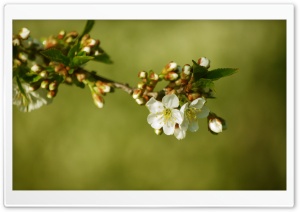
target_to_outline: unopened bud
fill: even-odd
[[[83,51],[87,53],[88,54],[90,54],[91,50],[91,47],[87,46],[86,46],[80,50]]]
[[[142,97],[135,99],[138,105],[139,104],[140,105],[144,105],[146,102],[144,98]]]
[[[41,67],[39,65],[35,64],[31,67],[31,71],[36,72],[36,73],[41,71]]]
[[[43,80],[41,84],[41,88],[48,89],[49,84],[49,80]]]
[[[215,114],[214,113],[210,113],[207,118],[208,120],[208,127],[209,131],[213,133],[213,134],[217,134],[221,132],[226,129],[226,124],[225,120],[219,117]]]
[[[86,74],[84,73],[79,72],[75,74],[77,79],[79,82],[84,82],[82,81],[86,79]]]
[[[103,108],[104,104],[104,99],[102,98],[103,97],[95,93],[92,94],[92,95],[95,105],[99,108]]]
[[[22,64],[20,60],[16,59],[14,59],[13,62],[14,67],[20,66]]]
[[[57,81],[54,81],[50,83],[49,86],[49,90],[56,90],[58,86],[58,85]]]
[[[49,92],[48,90],[47,96],[49,99],[54,98],[56,96],[57,92],[57,90],[50,90]]]
[[[48,77],[48,73],[45,69],[44,71],[42,71],[38,74],[43,78],[47,78]]]
[[[13,46],[19,46],[20,44],[20,40],[18,38],[14,38],[13,41]]]
[[[138,88],[140,89],[144,89],[146,86],[147,85],[143,82],[139,82],[137,85]]]
[[[157,81],[159,78],[158,74],[157,74],[153,72],[151,74],[150,72],[149,79],[153,81]]]
[[[61,30],[58,35],[57,38],[59,39],[63,39],[65,37],[66,33],[64,30]]]
[[[138,77],[141,79],[143,79],[147,78],[147,72],[143,71],[141,71],[138,73]]]
[[[210,66],[210,60],[205,57],[201,57],[198,61],[198,63],[199,65],[204,67],[208,69]]]
[[[66,36],[66,37],[70,37],[75,38],[78,36],[78,32],[74,31],[69,32]]]
[[[96,86],[104,93],[107,93],[111,91],[111,86],[110,86],[106,83],[103,82],[99,80],[96,82]]]
[[[192,101],[202,96],[198,93],[189,93],[188,96],[189,101]]]
[[[187,65],[184,65],[182,69],[182,73],[186,76],[189,76],[191,72],[191,66],[189,64],[185,64]]]
[[[155,134],[160,135],[162,134],[163,130],[162,128],[158,129],[154,129]]]
[[[20,32],[19,33],[19,37],[24,40],[28,38],[30,33],[30,32],[31,31],[26,28],[22,28]]]
[[[166,74],[171,71],[175,71],[177,68],[177,63],[172,61],[171,62],[167,64],[164,68],[162,72],[164,74]]]
[[[140,96],[141,98],[142,90],[140,89],[135,89],[133,92],[132,97],[135,99],[139,98]]]
[[[176,80],[179,76],[176,72],[170,71],[172,72],[168,72],[165,76],[164,78],[167,80],[172,81]]]
[[[22,52],[20,52],[18,56],[18,57],[22,62],[26,62],[28,59],[28,55],[26,53]]]
[[[100,41],[99,40],[91,39],[91,38],[87,40],[86,43],[87,46],[92,47],[99,45]]]

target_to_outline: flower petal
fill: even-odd
[[[172,117],[174,121],[175,122],[179,124],[181,124],[183,120],[183,113],[177,109],[172,109]]]
[[[199,128],[197,118],[196,120],[189,123],[189,125],[188,129],[192,132],[196,132]]]
[[[187,109],[189,103],[185,103],[182,107],[181,105],[180,111],[184,114],[186,109]]]
[[[201,109],[205,103],[207,101],[203,98],[198,98],[196,99],[191,103],[189,107],[193,107],[199,109]]]
[[[201,112],[197,113],[197,118],[205,118],[209,115],[210,109],[205,105],[201,108]]]
[[[174,132],[174,136],[179,140],[180,140],[186,137],[186,131],[180,128],[176,128]]]
[[[154,98],[152,97],[146,104],[147,107],[151,113],[155,113],[162,112],[164,109],[163,103],[162,103],[158,101]]]
[[[150,113],[152,114],[149,114],[147,118],[147,122],[151,125],[151,127],[155,129],[159,129],[164,125],[163,114],[158,113],[156,114]]]
[[[163,130],[166,135],[170,135],[174,134],[175,128],[175,122],[171,121],[167,121],[163,126]]]
[[[177,108],[179,105],[179,101],[178,97],[174,94],[168,94],[170,95],[165,95],[162,100],[163,105],[167,108]]]

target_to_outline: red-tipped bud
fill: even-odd
[[[49,84],[49,80],[43,80],[41,84],[41,88],[48,89]]]
[[[171,62],[167,64],[164,68],[162,72],[163,74],[167,74],[169,72],[178,70],[177,69],[177,63],[172,61]]]
[[[140,89],[144,89],[146,86],[147,85],[143,82],[139,82],[137,85],[138,88]]]
[[[158,74],[157,74],[153,72],[151,74],[150,72],[149,79],[153,81],[157,81],[159,78]]]
[[[98,108],[103,108],[104,104],[104,99],[102,98],[103,97],[95,93],[93,93],[92,96],[94,103]]]
[[[210,60],[205,57],[201,57],[200,59],[199,57],[198,63],[199,65],[204,67],[208,69],[210,66]]]
[[[57,38],[59,39],[63,39],[65,37],[66,33],[64,30],[61,30],[58,35]]]
[[[39,65],[35,64],[31,67],[31,71],[36,72],[37,73],[41,71],[41,67]]]
[[[141,97],[142,91],[141,89],[135,89],[133,92],[132,97],[135,99],[137,99]]]
[[[44,71],[42,71],[38,74],[43,78],[47,78],[48,77],[48,73],[45,69]]]
[[[86,74],[81,72],[78,72],[75,74],[77,79],[79,82],[84,82],[82,81],[86,79]]]
[[[137,103],[137,104],[142,105],[144,105],[146,102],[146,100],[142,97],[135,99]]]
[[[49,86],[49,90],[56,90],[58,87],[58,82],[56,81],[54,81],[50,83]]]
[[[198,93],[189,93],[188,96],[189,101],[192,101],[202,96]]]
[[[47,96],[49,99],[54,98],[56,96],[57,92],[57,90],[50,90],[49,92],[48,90]]]
[[[154,129],[155,134],[157,135],[161,135],[163,131],[163,129],[161,128],[159,129]]]
[[[173,81],[177,79],[178,79],[179,76],[178,73],[171,71],[173,72],[168,72],[165,76],[164,78],[166,79],[164,80]]]
[[[211,133],[216,134],[217,134],[221,132],[227,128],[226,125],[226,124],[225,120],[219,117],[215,114],[214,113],[210,113],[207,118],[208,122],[208,128]]]

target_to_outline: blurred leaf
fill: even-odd
[[[106,64],[111,64],[114,62],[110,59],[109,55],[108,55],[105,53],[103,53],[103,54],[95,56],[94,59],[94,61],[102,62]]]
[[[80,41],[81,39],[84,35],[89,33],[92,29],[94,25],[95,21],[93,20],[88,20],[85,26],[84,30],[80,36],[79,39]]]
[[[200,78],[202,79],[200,79],[197,81],[193,83],[193,88],[199,89],[203,88],[207,88],[214,89],[214,82],[210,79]]]
[[[78,42],[72,46],[69,51],[67,57],[68,55],[68,58],[72,59],[75,55],[75,54],[78,50],[80,46],[80,43]]]
[[[199,65],[193,60],[193,69],[194,77],[195,81],[197,81],[201,78],[202,78],[207,74],[208,70],[204,67]]]
[[[72,65],[73,67],[77,67],[82,65],[93,59],[95,57],[89,56],[75,56],[72,61]]]
[[[48,58],[52,61],[63,63],[65,65],[69,65],[69,58],[63,54],[60,50],[56,49],[52,48],[54,49],[49,49],[42,51],[41,52],[42,55]]]
[[[213,80],[215,80],[219,79],[223,77],[229,76],[237,72],[239,70],[236,68],[219,68],[221,69],[217,69],[207,72],[207,73],[205,77],[205,78]]]

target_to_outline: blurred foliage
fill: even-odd
[[[93,62],[87,65],[87,69],[96,71],[103,76],[122,82],[127,82],[133,86],[138,82],[137,73],[141,70],[152,70],[159,72],[171,59],[181,65],[192,64],[192,60],[204,56],[211,60],[211,70],[221,67],[238,67],[240,72],[215,83],[216,99],[209,99],[207,104],[210,109],[227,120],[228,130],[216,136],[211,135],[207,128],[205,119],[199,121],[200,130],[196,133],[188,133],[187,138],[179,142],[174,136],[157,136],[146,120],[148,113],[147,107],[138,106],[131,97],[119,90],[106,97],[106,103],[103,109],[96,108],[92,103],[89,91],[63,85],[53,103],[38,110],[28,113],[19,112],[17,108],[13,107],[13,189],[18,190],[194,190],[286,190],[286,22],[278,20],[274,21],[257,20],[253,21],[201,21],[197,20],[155,21],[136,20],[136,21],[118,20],[120,21],[96,21],[90,36],[100,39],[102,47],[108,51],[114,63],[109,65]],[[36,20],[19,20],[13,22],[13,33],[17,33],[20,28],[25,27],[29,28],[33,37],[42,38],[57,33],[63,29],[67,31],[83,29],[86,21]]]

